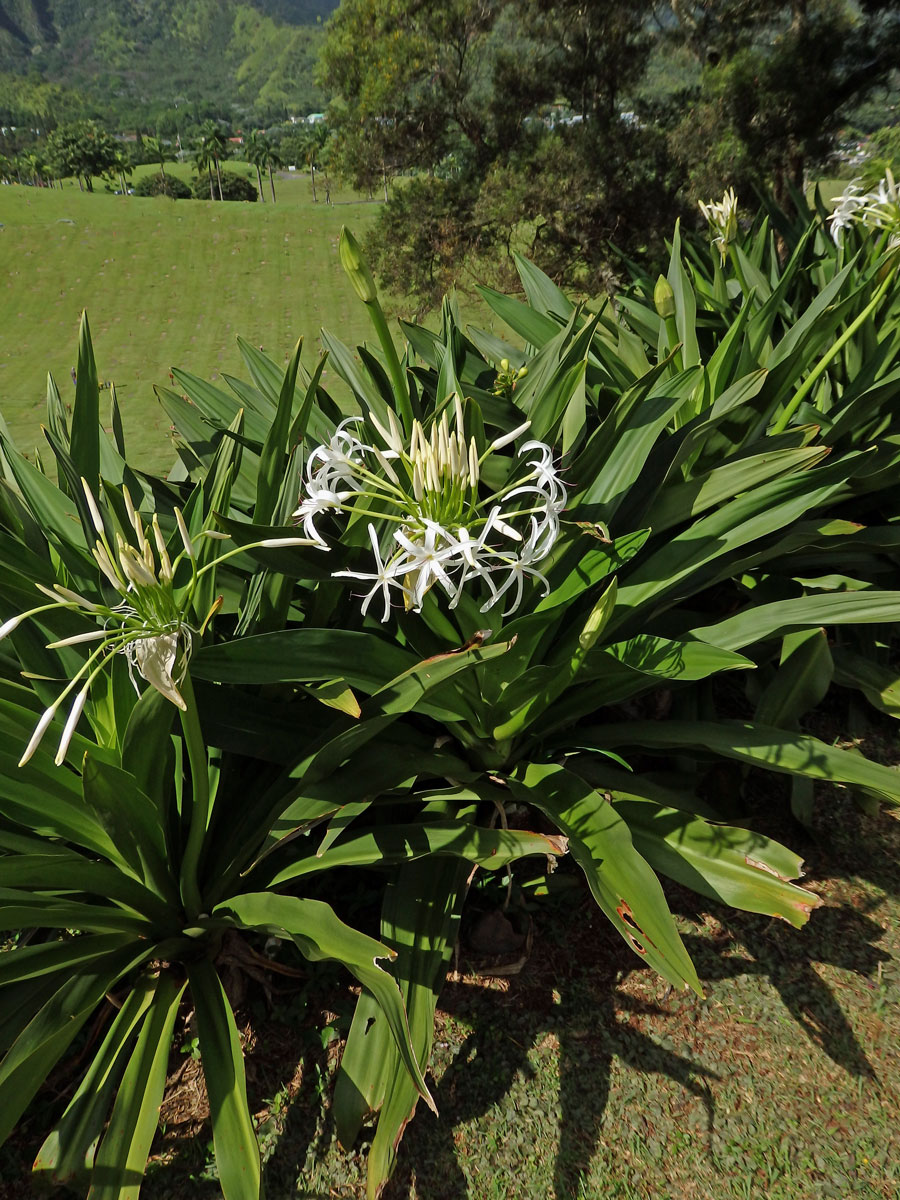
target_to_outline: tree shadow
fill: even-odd
[[[622,1014],[653,1011],[615,989],[617,978],[633,961],[627,948],[589,899],[572,916],[586,935],[564,941],[545,936],[522,974],[511,979],[507,991],[497,991],[466,981],[448,982],[439,1002],[443,1021],[473,1027],[441,1077],[435,1093],[441,1117],[421,1111],[407,1131],[396,1172],[384,1194],[384,1200],[402,1200],[418,1185],[418,1195],[465,1200],[471,1189],[458,1157],[454,1129],[505,1103],[502,1118],[504,1147],[497,1153],[507,1156],[511,1173],[536,1150],[530,1132],[541,1121],[531,1116],[524,1133],[517,1129],[530,1098],[520,1101],[518,1112],[508,1095],[519,1079],[531,1080],[537,1073],[530,1054],[549,1043],[558,1049],[559,1075],[557,1107],[547,1118],[558,1141],[552,1166],[556,1196],[573,1198],[595,1152],[609,1095],[613,1057],[638,1070],[668,1076],[705,1105],[709,1134],[715,1124],[711,1082],[719,1078],[714,1072],[655,1043]],[[540,1105],[546,1104],[547,1081],[536,1084]]]
[[[535,939],[535,953],[523,972],[500,992],[463,981],[449,981],[439,1002],[443,1022],[472,1027],[435,1088],[439,1120],[421,1108],[405,1135],[396,1172],[384,1194],[384,1200],[404,1200],[412,1194],[462,1200],[472,1194],[457,1145],[466,1135],[459,1127],[498,1108],[498,1137],[511,1144],[497,1149],[513,1179],[535,1148],[517,1137],[516,1124],[523,1116],[510,1099],[510,1090],[535,1076],[534,1051],[549,1038],[558,1043],[559,1085],[557,1109],[548,1115],[548,1143],[557,1137],[553,1167],[554,1191],[559,1200],[574,1198],[596,1152],[609,1096],[613,1059],[638,1072],[666,1077],[703,1104],[710,1156],[714,1155],[715,1089],[721,1077],[691,1057],[666,1048],[640,1029],[642,1017],[674,1016],[663,982],[656,1003],[640,1001],[616,986],[625,974],[643,970],[589,898],[569,910],[564,930],[545,924]],[[713,986],[746,974],[769,981],[802,1034],[848,1074],[877,1082],[877,1074],[831,989],[818,974],[814,964],[829,964],[869,978],[890,956],[875,944],[884,933],[878,922],[848,906],[818,909],[802,933],[770,919],[732,912],[675,887],[672,908],[694,915],[713,910],[722,924],[719,938],[697,935],[684,938],[704,984]],[[542,1104],[547,1104],[548,1086],[545,1079],[534,1089]],[[744,954],[732,953],[737,942]]]

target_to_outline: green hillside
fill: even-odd
[[[227,110],[287,108],[298,112],[321,106],[324,98],[312,79],[323,23],[336,6],[335,0],[147,0],[97,0],[89,6],[77,0],[0,0],[0,71],[12,77],[36,76],[83,95],[88,108],[140,124],[150,107],[202,102]]]

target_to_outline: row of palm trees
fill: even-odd
[[[229,140],[218,123],[210,119],[201,129],[200,140],[192,156],[192,161],[200,174],[207,174],[211,200],[224,200],[222,181],[221,161],[229,156]],[[265,202],[263,172],[268,174],[272,203],[276,202],[274,173],[284,164],[277,148],[262,131],[253,131],[246,138],[244,149],[247,161],[256,169],[259,200]],[[27,180],[39,186],[52,186],[53,174],[40,154],[34,151],[21,153],[13,160],[0,156],[0,177],[21,182]],[[318,201],[315,173],[322,163],[322,152],[329,135],[323,125],[310,128],[306,137],[303,156],[310,173],[314,202]],[[165,164],[175,159],[170,147],[158,136],[145,135],[142,140],[144,148],[159,165],[161,175],[165,178]],[[109,175],[120,183],[123,191],[127,191],[126,175],[132,173],[128,155],[124,148],[117,152],[115,164],[109,169]]]

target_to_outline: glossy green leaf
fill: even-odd
[[[514,797],[543,811],[569,840],[570,853],[584,872],[596,901],[631,948],[675,986],[691,988],[702,995],[696,972],[683,945],[656,875],[635,847],[627,825],[603,794],[563,766],[531,764],[518,769],[508,785]]]
[[[166,971],[158,976],[133,1050],[121,1082],[108,1125],[97,1153],[92,1173],[88,1200],[137,1200],[153,1138],[159,1122],[159,1110],[163,1099],[171,1042],[180,999],[186,984],[179,983]]]
[[[95,1144],[103,1131],[113,1096],[125,1068],[129,1045],[156,994],[155,983],[145,976],[138,980],[124,1000],[99,1048],[94,1053],[87,1071],[62,1117],[45,1140],[35,1160],[33,1170],[38,1173],[45,1172],[54,1183],[71,1186],[75,1179],[93,1166]]]
[[[242,1047],[230,1004],[215,968],[209,960],[202,959],[187,966],[191,993],[195,1007],[201,1058],[209,1099],[217,1169],[224,1200],[259,1200],[261,1189],[261,1168],[258,1143],[248,1105]]]
[[[900,772],[866,759],[861,756],[829,745],[811,736],[734,720],[723,720],[718,722],[669,720],[665,722],[636,721],[586,729],[579,736],[579,742],[586,748],[639,746],[643,749],[668,749],[683,753],[686,748],[694,747],[753,765],[764,766],[773,771],[851,785],[891,804],[900,804]]]
[[[305,957],[313,961],[333,959],[343,963],[376,998],[394,1037],[403,1061],[419,1093],[434,1110],[434,1105],[410,1041],[408,1022],[400,993],[394,980],[376,965],[377,958],[394,957],[394,952],[384,945],[344,924],[327,904],[320,901],[260,892],[233,897],[215,908],[215,915],[228,917],[241,927],[264,930],[277,936],[286,935],[293,939]]]

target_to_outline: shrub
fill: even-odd
[[[248,178],[233,171],[227,170],[221,170],[223,200],[252,202],[258,200],[258,193],[256,185]],[[206,174],[195,176],[192,180],[190,193],[194,199],[210,199],[209,179]],[[216,181],[213,188],[214,197],[218,200],[218,185]]]
[[[159,172],[152,175],[143,176],[134,183],[134,194],[142,197],[161,196],[167,196],[173,199],[191,199],[191,190],[185,182],[176,176]]]

